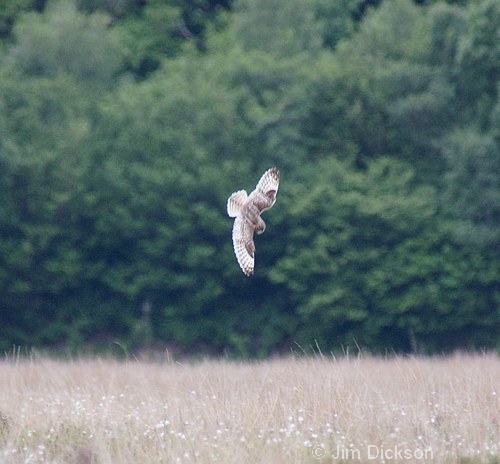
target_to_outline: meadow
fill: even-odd
[[[257,362],[214,360],[183,362],[120,361],[103,359],[80,359],[69,361],[40,358],[24,359],[12,357],[0,361],[0,460],[1,464],[42,463],[108,464],[113,463],[279,463],[385,462],[500,463],[500,361],[496,354],[457,354],[449,357],[412,357],[330,356],[304,357],[294,356]]]

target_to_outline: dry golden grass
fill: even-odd
[[[50,360],[6,360],[0,363],[0,463],[185,463],[299,463],[364,462],[428,462],[443,463],[500,462],[500,362],[496,355],[456,355],[448,358],[312,358],[288,358],[256,363],[238,363],[226,361],[211,361],[184,364],[98,360],[65,362]]]

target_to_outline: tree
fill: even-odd
[[[459,45],[461,38],[466,32],[467,26],[465,9],[442,2],[436,2],[428,11],[427,16],[429,24],[429,28],[430,44],[428,62],[434,65],[443,66],[446,74],[450,79],[456,77],[456,61]]]
[[[51,80],[43,78],[21,80],[1,74],[0,83],[0,130],[2,134],[0,145],[2,204],[0,211],[1,236],[0,271],[2,326],[10,337],[11,343],[29,343],[53,342],[59,338],[58,332],[61,328],[52,325],[54,315],[65,297],[75,292],[82,269],[82,255],[75,242],[77,234],[74,221],[75,206],[78,202],[86,161],[81,155],[80,144],[86,144],[89,126],[84,114],[86,103],[82,101],[74,82],[66,77]],[[43,330],[34,329],[43,326]]]
[[[99,95],[111,87],[117,63],[113,41],[107,33],[104,18],[99,15],[88,17],[77,12],[72,3],[58,4],[53,3],[43,14],[28,13],[19,20],[14,29],[16,42],[9,51],[0,78],[0,131],[2,135],[0,143],[1,183],[4,194],[1,218],[2,251],[1,256],[2,318],[3,328],[12,335],[5,343],[50,344],[79,337],[79,326],[103,329],[102,316],[93,317],[76,304],[86,300],[96,308],[101,301],[98,289],[92,288],[91,277],[84,266],[84,250],[81,246],[81,235],[85,230],[80,214],[89,161],[86,149],[92,136],[92,123]]]
[[[447,164],[447,170],[444,179],[443,199],[450,213],[457,221],[455,235],[460,241],[478,246],[492,246],[500,241],[500,183],[497,173],[500,168],[500,145],[493,137],[479,132],[473,128],[465,128],[451,133],[443,141],[442,148]]]
[[[35,6],[35,1],[31,0],[4,0],[0,5],[0,40],[9,38],[12,30],[12,27],[18,15],[22,12],[31,9]]]
[[[497,100],[498,88],[498,77],[500,73],[500,46],[498,38],[498,25],[500,21],[500,0],[485,0],[478,2],[471,2],[467,10],[467,32],[460,42],[457,57],[459,72],[457,77],[459,98],[464,102],[464,107],[473,110],[465,115],[468,119],[477,115],[481,127],[486,129],[490,113]]]
[[[366,172],[356,172],[346,165],[332,159],[308,171],[310,183],[295,186],[285,207],[290,215],[286,249],[271,273],[272,280],[285,288],[289,306],[295,307],[300,321],[296,336],[303,347],[318,343],[322,349],[329,350],[357,344],[381,350],[385,348],[408,351],[414,349],[447,349],[464,344],[475,346],[491,343],[488,326],[498,324],[492,278],[498,271],[494,263],[478,256],[471,268],[461,267],[467,257],[449,239],[449,230],[438,214],[435,191],[430,187],[414,185],[413,171],[405,164],[388,159],[381,159],[370,163]],[[461,286],[465,281],[470,281],[470,287]],[[485,278],[480,277],[481,267],[485,272]],[[474,317],[482,313],[480,321]]]
[[[356,24],[359,19],[364,2],[361,0],[344,0],[333,2],[326,0],[317,0],[314,4],[316,20],[322,25],[322,31],[323,45],[334,50],[341,40],[349,39],[355,33]]]
[[[233,126],[233,99],[226,91],[223,99],[215,79],[219,71],[201,57],[199,61],[173,60],[152,78],[142,83],[125,86],[103,104],[92,152],[91,181],[88,186],[88,198],[93,202],[85,209],[86,221],[92,226],[85,244],[89,267],[99,270],[95,278],[109,293],[118,295],[123,304],[122,311],[135,316],[145,301],[151,302],[155,337],[165,342],[188,348],[203,344],[227,343],[223,335],[223,327],[217,327],[217,299],[223,291],[221,278],[226,274],[225,261],[230,256],[230,241],[222,235],[226,224],[223,207],[228,188],[224,188],[226,182],[238,173],[237,165],[225,157],[234,150],[238,151],[237,127],[224,135],[224,128]]]
[[[301,52],[315,53],[322,47],[322,36],[321,23],[315,19],[315,0],[292,0],[285,2],[277,0],[241,0],[235,4],[233,18],[234,37],[242,46],[244,50],[258,50],[271,53],[281,57],[289,57]]]
[[[182,20],[180,8],[160,1],[154,1],[144,6],[138,14],[128,15],[113,26],[113,33],[121,47],[121,51],[125,59],[125,68],[141,78],[145,78],[148,74],[158,69],[162,60],[166,57],[177,55],[185,38],[176,33]]]
[[[67,74],[79,83],[99,88],[111,86],[120,62],[120,57],[117,46],[112,37],[107,31],[107,18],[100,14],[87,16],[78,12],[74,3],[65,1],[54,1],[49,4],[43,14],[27,13],[17,22],[14,28],[14,33],[16,40],[16,46],[11,49],[9,61],[13,69],[27,76],[53,78],[61,74]]]
[[[17,344],[77,349],[109,346],[117,338],[125,348],[142,349],[149,345],[190,353],[260,356],[285,351],[296,342],[334,349],[354,341],[370,350],[435,351],[457,347],[495,347],[498,318],[498,180],[499,107],[493,34],[496,2],[483,0],[462,8],[462,3],[362,0],[269,2],[242,0],[234,5],[228,0],[79,1],[7,5],[10,33],[2,40],[0,78],[0,300],[1,349]],[[253,188],[259,174],[275,164],[283,173],[277,204],[267,216],[267,233],[256,238],[256,274],[248,280],[236,265],[230,237],[232,222],[224,212],[228,195],[239,187]]]

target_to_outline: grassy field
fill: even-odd
[[[376,358],[367,356],[344,358],[287,358],[255,363],[216,361],[180,364],[175,362],[157,363],[136,361],[82,360],[71,361],[6,359],[0,362],[0,463],[215,463],[290,463],[375,462],[500,463],[500,359],[494,355],[456,355],[448,358]]]

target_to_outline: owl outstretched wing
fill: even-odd
[[[253,201],[259,208],[261,212],[272,207],[275,203],[280,179],[279,170],[275,167],[266,171],[262,176],[255,189],[250,195]]]
[[[244,274],[248,276],[252,275],[254,271],[254,260],[255,246],[253,240],[254,229],[253,225],[246,220],[241,216],[236,216],[233,226],[232,237],[234,251],[238,262]]]

